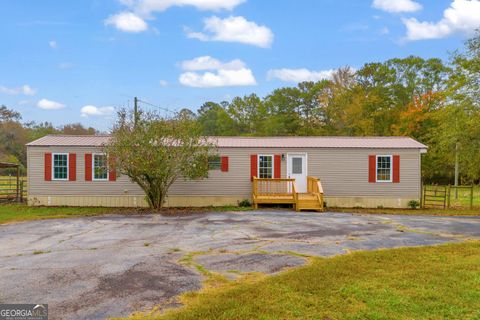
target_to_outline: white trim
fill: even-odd
[[[378,183],[392,183],[393,181],[393,155],[376,155],[375,164],[375,181]],[[388,180],[378,180],[378,158],[381,157],[389,157],[390,159],[390,179]]]
[[[92,181],[109,181],[109,177],[108,162],[108,158],[106,154],[102,153],[92,153],[92,173]],[[106,178],[98,179],[100,178],[95,178],[95,155],[101,155],[106,157],[107,165],[107,176]]]
[[[270,178],[274,179],[275,177],[275,169],[274,171],[275,163],[275,156],[272,154],[258,154],[257,157],[257,177],[260,178],[260,156],[268,156],[272,157],[272,177]]]
[[[288,153],[286,154],[287,166],[287,178],[289,178],[290,170],[290,165],[289,156],[294,156],[296,155],[305,156],[305,174],[307,178],[308,176],[308,153]]]
[[[69,153],[52,153],[51,165],[52,171],[52,181],[69,181],[69,170],[70,172],[69,163]],[[55,168],[54,163],[55,155],[66,155],[67,157],[67,173],[66,178],[55,178]]]

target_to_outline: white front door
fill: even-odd
[[[307,154],[287,154],[287,174],[288,178],[295,179],[297,190],[297,192],[302,193],[307,192]]]

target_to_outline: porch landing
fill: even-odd
[[[295,183],[295,179],[261,179],[254,177],[253,180],[253,200],[254,208],[257,209],[259,204],[292,204],[295,211],[307,210],[324,211],[323,190],[320,180],[314,177],[307,177],[307,192],[303,193],[297,192],[297,187]]]

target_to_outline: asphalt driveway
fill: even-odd
[[[305,259],[295,253],[313,256],[331,256],[355,250],[431,245],[480,237],[480,217],[452,217],[365,215],[337,213],[299,213],[284,211],[258,211],[200,214],[177,217],[166,217],[158,215],[138,216],[107,216],[87,218],[47,220],[4,225],[0,225],[0,303],[49,303],[50,319],[102,319],[115,316],[126,316],[135,310],[146,310],[157,305],[174,306],[176,296],[184,292],[200,289],[202,278],[194,264],[233,278],[244,272],[258,271],[266,273],[273,273],[305,263]]]

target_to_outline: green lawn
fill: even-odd
[[[331,320],[336,319],[480,319],[480,241],[438,246],[359,252],[327,259],[315,258],[310,265],[288,271],[276,276],[239,281],[212,289],[206,289],[199,293],[189,293],[182,297],[185,307],[169,311],[162,316],[135,315],[131,319],[317,319]]]
[[[451,207],[464,208],[469,208],[470,206],[471,190],[468,188],[458,188],[458,197],[455,197],[455,188],[452,187],[450,197],[450,203]],[[473,188],[473,207],[478,209],[480,212],[480,187],[477,186]]]
[[[56,218],[77,217],[99,215],[119,211],[119,208],[107,208],[85,207],[31,207],[21,204],[2,204],[0,207],[0,224],[9,222]]]

